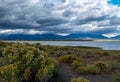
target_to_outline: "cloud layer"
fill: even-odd
[[[61,33],[65,34],[78,33],[97,33],[106,36],[108,36],[112,34],[117,35],[119,34],[115,34],[120,32],[120,7],[115,5],[111,4],[109,0],[0,0],[0,33],[6,33],[10,34],[11,33],[20,33],[33,34],[50,33],[61,34]]]

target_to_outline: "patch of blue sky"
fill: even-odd
[[[110,0],[110,2],[109,3],[120,6],[120,0]]]

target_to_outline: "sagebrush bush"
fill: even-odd
[[[56,64],[55,60],[54,60],[47,56],[47,54],[42,51],[41,51],[38,49],[29,45],[25,44],[19,44],[21,43],[17,44],[16,42],[16,44],[9,46],[5,47],[2,54],[2,63],[4,63],[4,66],[1,66],[0,69],[0,75],[1,75],[4,80],[5,78],[5,82],[23,82],[21,81],[29,82],[30,79],[31,82],[34,81],[38,80],[44,82],[45,82],[50,78],[51,78],[53,74],[52,72],[54,71]]]
[[[98,69],[99,67],[101,71],[106,71],[107,69],[107,64],[105,62],[99,61],[97,63],[96,61],[94,65],[98,67]]]
[[[20,71],[14,64],[8,64],[10,65],[5,65],[5,66],[0,68],[0,73],[2,77],[5,81],[6,82],[19,82],[19,80],[20,79],[16,78],[18,74]]]
[[[71,63],[75,60],[77,60],[77,57],[73,55],[64,55],[60,57],[60,61],[67,63]]]
[[[87,66],[88,70],[88,73],[93,74],[99,74],[100,72],[100,68],[95,65],[89,65]]]
[[[76,68],[80,67],[81,65],[82,67],[82,62],[78,61],[79,60],[75,60],[72,62],[72,66],[74,66]]]
[[[98,61],[99,62],[95,62],[95,64],[91,65],[86,65],[88,66],[84,67],[79,66],[77,69],[78,73],[83,74],[98,74],[102,72],[108,72],[115,68],[117,68],[119,66],[117,62],[115,61],[110,61],[106,62]],[[74,65],[77,66],[78,65],[78,61],[76,64],[76,61]]]
[[[90,81],[81,77],[77,78],[74,78],[70,81],[73,82],[90,82]]]
[[[88,68],[86,67],[78,67],[77,70],[79,74],[88,74]]]

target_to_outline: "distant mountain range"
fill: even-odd
[[[0,40],[85,40],[100,39],[107,39],[107,38],[101,35],[93,34],[71,34],[67,36],[62,36],[54,34],[36,34],[32,35],[28,34],[1,34],[0,36]],[[116,37],[110,39],[115,39],[120,38],[120,36],[118,36]]]

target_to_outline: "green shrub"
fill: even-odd
[[[60,57],[60,60],[63,62],[67,63],[71,63],[75,60],[78,60],[76,59],[78,58],[73,55],[64,55]]]
[[[2,55],[2,50],[0,50],[0,58]]]
[[[100,72],[100,68],[94,65],[88,65],[87,68],[88,68],[88,72],[91,74],[99,74]]]
[[[90,81],[81,77],[77,78],[74,78],[70,81],[73,82],[90,82]]]
[[[89,65],[86,67],[78,67],[77,70],[79,74],[99,74],[100,72],[100,68],[94,65]]]
[[[80,67],[81,65],[82,67],[82,62],[78,61],[79,60],[75,60],[72,62],[72,66],[74,66],[76,68]]]
[[[3,67],[0,68],[0,74],[5,81],[8,82],[18,82],[18,79],[16,78],[18,73],[19,73],[19,71],[17,67],[18,66],[13,65],[15,64],[10,64],[8,65],[7,65]]]
[[[47,54],[43,52],[36,48],[26,44],[22,44],[18,43],[20,44],[16,44],[9,46],[5,47],[2,54],[2,63],[4,63],[4,66],[1,66],[0,69],[0,74],[3,78],[4,80],[5,78],[5,82],[23,82],[21,81],[29,82],[29,81],[32,77],[33,82],[37,80],[38,82],[38,80],[42,82],[46,82],[48,79],[52,77],[54,69],[55,69],[56,63],[55,61],[46,55]]]
[[[108,61],[106,62],[107,66],[107,71],[111,71],[113,69],[118,68],[119,64],[118,62],[114,61]]]
[[[104,56],[108,56],[111,55],[107,52],[103,52],[102,55]]]
[[[77,70],[79,74],[88,74],[88,68],[86,67],[78,67]]]
[[[120,72],[118,75],[117,73],[114,77],[113,82],[120,82]]]
[[[99,61],[94,64],[94,65],[99,68],[100,68],[101,71],[106,71],[107,69],[107,64],[105,62]]]

